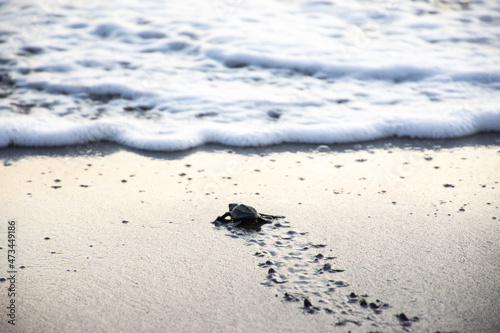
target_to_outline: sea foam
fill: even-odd
[[[500,132],[500,33],[497,28],[500,21],[500,4],[481,0],[465,7],[459,3],[417,1],[398,4],[373,1],[261,1],[225,3],[214,6],[200,0],[161,4],[154,1],[125,1],[118,7],[97,1],[43,8],[33,0],[5,4],[0,17],[4,25],[0,67],[0,146],[60,146],[107,140],[139,149],[164,151],[183,150],[209,143],[237,146],[260,146],[284,143],[309,143],[326,144],[365,141],[390,137],[435,138],[454,138],[482,132]],[[37,18],[19,26],[19,17]]]

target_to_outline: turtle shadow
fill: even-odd
[[[231,220],[227,221],[218,218],[212,222],[218,229],[225,228],[230,231],[234,233],[238,233],[238,231],[243,232],[246,234],[250,234],[253,233],[262,231],[262,226],[270,222],[262,222],[254,221],[250,222],[244,221],[239,221],[235,222]]]

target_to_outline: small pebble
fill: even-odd
[[[304,307],[307,308],[311,307],[312,305],[312,304],[307,298],[305,299],[304,300]]]
[[[401,313],[397,315],[398,319],[402,321],[409,321],[408,317],[403,313]]]

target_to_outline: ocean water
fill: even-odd
[[[232,146],[258,146],[293,142],[325,144],[363,141],[388,137],[451,138],[489,131],[500,132],[500,1],[490,0],[393,0],[387,1],[365,0],[244,0],[120,1],[12,0],[0,2],[0,146],[57,146],[105,140],[140,149],[166,151],[187,149],[208,143],[219,143]]]

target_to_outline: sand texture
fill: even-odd
[[[43,149],[11,148],[0,150],[0,277],[7,275],[7,222],[15,219],[17,247],[16,326],[8,325],[6,315],[0,317],[0,332],[368,332],[372,331],[393,332],[500,332],[500,136],[491,134],[448,141],[387,140],[373,143],[324,147],[297,145],[257,148],[233,148],[209,146],[181,153],[149,153],[101,143],[75,147]],[[227,211],[230,202],[247,203],[263,213],[287,216],[252,232],[210,223]],[[0,305],[6,307],[8,282],[0,282]],[[404,313],[408,320],[397,316]]]

